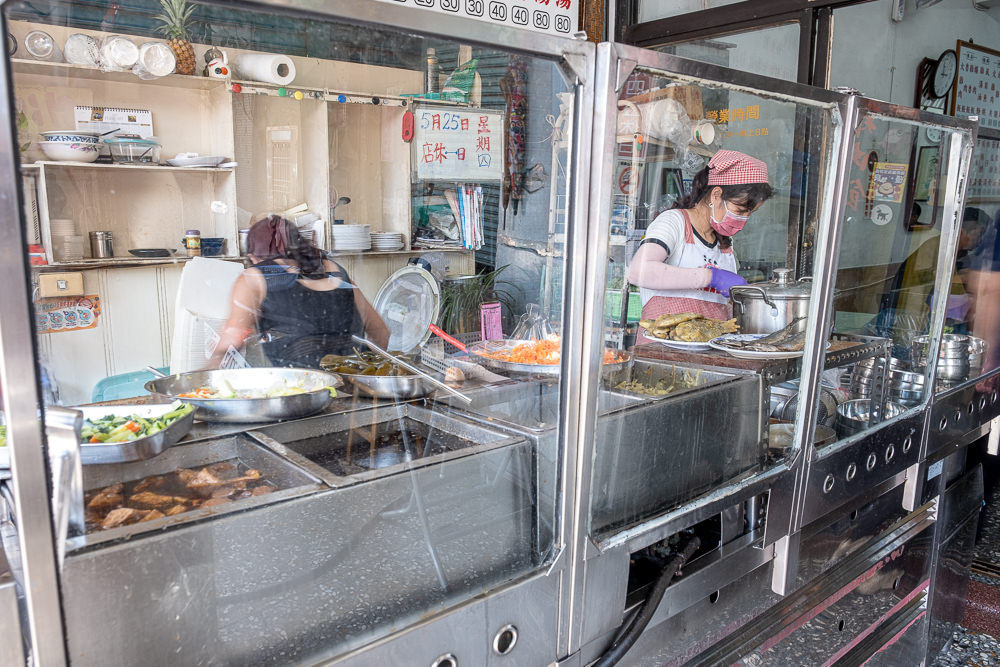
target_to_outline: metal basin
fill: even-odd
[[[398,375],[382,376],[340,373],[344,378],[363,393],[373,397],[392,399],[409,399],[423,397],[435,389],[427,382],[417,374],[402,376]]]
[[[195,417],[204,421],[229,422],[273,422],[305,417],[323,410],[334,397],[328,389],[342,386],[343,381],[339,375],[318,370],[290,368],[247,368],[191,372],[159,378],[146,383],[145,389],[159,398],[188,402],[196,407]],[[219,391],[262,392],[276,386],[301,387],[306,393],[262,398],[189,398],[179,396],[206,387]]]
[[[195,410],[168,425],[165,429],[151,435],[131,441],[114,443],[82,443],[80,447],[80,456],[82,464],[102,464],[132,462],[151,458],[156,456],[175,444],[189,432],[194,422]],[[172,403],[162,404],[81,407],[76,409],[83,413],[84,419],[94,420],[109,415],[137,415],[149,418],[155,418],[172,410]]]
[[[838,434],[842,438],[859,433],[867,429],[870,421],[871,405],[870,399],[858,399],[848,401],[838,406],[835,427]],[[888,419],[903,413],[904,407],[894,403],[886,403],[884,420]]]

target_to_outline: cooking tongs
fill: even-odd
[[[365,345],[373,351],[397,364],[401,367],[412,373],[417,374],[437,387],[444,390],[460,399],[469,405],[473,402],[471,398],[430,375],[413,365],[399,358],[384,350],[379,346],[365,338],[360,337],[356,335],[352,335],[353,340]]]

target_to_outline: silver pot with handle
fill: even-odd
[[[772,333],[785,327],[798,317],[805,318],[808,310],[811,288],[811,278],[803,278],[797,281],[790,280],[791,268],[777,268],[771,281],[731,287],[730,296],[733,303],[733,312],[742,333]],[[802,319],[802,329],[805,329],[805,319]]]

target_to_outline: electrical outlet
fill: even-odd
[[[39,297],[44,298],[82,296],[84,292],[83,273],[75,272],[73,273],[47,273],[39,275],[38,281]]]

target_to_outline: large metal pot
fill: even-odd
[[[805,278],[795,281],[790,280],[791,269],[785,268],[774,269],[774,280],[733,287],[730,292],[735,317],[742,333],[771,333],[785,327],[798,317],[806,317],[808,308],[811,289],[811,279]],[[804,318],[801,329],[805,328]]]

